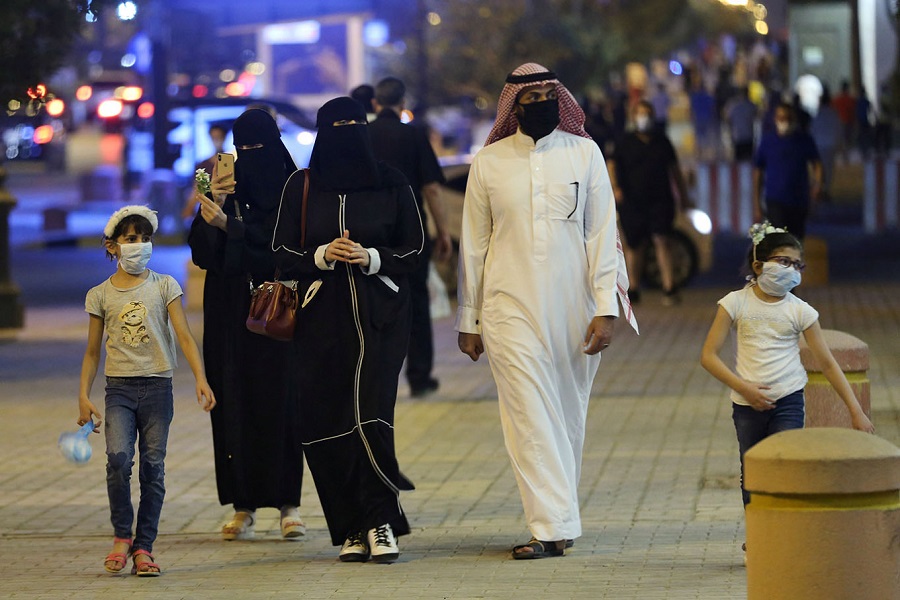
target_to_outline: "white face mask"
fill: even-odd
[[[792,267],[786,267],[774,262],[763,262],[762,272],[757,278],[757,284],[762,291],[767,294],[774,297],[783,297],[789,292],[801,283],[802,277],[801,273]]]
[[[134,275],[139,275],[144,271],[151,257],[152,251],[152,242],[146,242],[144,243],[139,243],[119,244],[120,251],[119,264],[127,273]]]
[[[642,132],[646,132],[650,130],[651,123],[649,116],[643,114],[635,116],[635,126],[637,131]]]
[[[791,124],[787,122],[775,122],[776,128],[778,134],[783,136],[787,134],[790,130]]]

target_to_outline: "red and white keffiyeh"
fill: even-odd
[[[535,63],[525,63],[514,70],[509,75],[498,102],[497,119],[485,143],[486,146],[515,134],[518,128],[518,122],[514,109],[519,94],[526,87],[551,83],[556,86],[560,113],[560,123],[557,128],[577,136],[592,139],[584,128],[585,114],[575,98],[564,85],[560,83],[555,74],[542,65]],[[639,335],[638,325],[628,294],[629,282],[623,248],[617,227],[616,232],[617,266],[616,291],[622,305],[625,319]]]
[[[560,123],[557,128],[575,135],[591,139],[584,128],[585,114],[569,90],[558,81],[555,74],[537,63],[526,63],[515,69],[508,77],[498,102],[497,119],[486,141],[485,146],[514,134],[519,126],[514,110],[517,97],[524,88],[551,83],[556,86],[560,112]]]

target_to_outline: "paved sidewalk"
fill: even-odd
[[[613,346],[604,354],[589,416],[581,492],[585,533],[566,557],[535,561],[510,561],[510,546],[528,540],[519,498],[502,442],[493,385],[486,359],[474,364],[457,351],[451,318],[436,321],[438,392],[423,400],[411,400],[403,387],[397,410],[397,445],[401,466],[418,488],[402,497],[414,532],[401,540],[401,561],[390,566],[337,562],[311,479],[306,475],[301,512],[309,527],[307,535],[294,543],[279,539],[276,510],[261,511],[256,541],[223,543],[218,532],[230,512],[216,502],[209,418],[193,402],[190,372],[184,365],[176,373],[176,419],[172,426],[167,464],[167,496],[155,552],[165,574],[157,579],[107,575],[101,567],[111,539],[105,490],[103,438],[92,437],[95,457],[81,468],[64,462],[54,446],[60,432],[75,430],[78,377],[87,319],[79,303],[58,292],[59,303],[29,301],[26,329],[0,342],[0,566],[0,596],[7,598],[376,598],[494,598],[531,597],[643,599],[729,599],[746,597],[746,583],[740,548],[744,533],[738,486],[737,450],[725,390],[697,364],[700,346],[724,287],[687,290],[679,308],[662,309],[659,294],[648,293],[637,310],[643,335],[638,338],[620,325]],[[880,435],[900,445],[900,282],[834,285],[802,292],[821,314],[823,327],[845,330],[870,343],[873,419]],[[196,335],[201,335],[199,314],[189,315]],[[176,252],[168,258],[179,265],[185,254]],[[95,384],[95,398],[102,400],[102,382]],[[24,268],[49,268],[26,262]]]

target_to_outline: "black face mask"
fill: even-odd
[[[336,190],[345,190],[377,187],[380,183],[380,177],[366,124],[354,124],[341,126],[320,125],[310,161],[310,167],[313,173],[311,180],[324,184],[326,188]]]
[[[519,104],[518,106],[521,110],[517,110],[516,114],[520,127],[525,134],[533,138],[535,142],[549,134],[558,126],[560,121],[559,110],[559,104],[557,98],[528,104]]]

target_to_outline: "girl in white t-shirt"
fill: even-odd
[[[152,237],[158,226],[157,214],[145,206],[131,205],[120,208],[112,215],[104,229],[103,242],[108,258],[117,262],[116,271],[102,283],[88,290],[84,307],[90,316],[87,345],[82,364],[78,404],[79,411],[78,426],[95,421],[94,432],[99,433],[103,417],[90,397],[105,345],[105,397],[106,479],[111,521],[114,530],[113,549],[104,560],[105,571],[118,574],[125,569],[130,555],[133,562],[131,573],[141,577],[156,577],[162,573],[152,554],[165,493],[165,462],[167,440],[174,409],[172,378],[176,364],[176,338],[195,377],[195,392],[199,404],[208,413],[217,403],[206,378],[200,353],[192,335],[181,304],[182,291],[175,279],[146,268],[152,253]],[[140,495],[136,523],[131,493],[131,480],[136,444],[138,448]]]
[[[743,485],[743,458],[746,451],[761,440],[777,432],[804,427],[804,390],[808,376],[800,361],[799,340],[801,333],[826,377],[848,408],[854,429],[872,433],[874,427],[861,408],[845,376],[824,341],[816,310],[790,292],[800,283],[804,266],[801,244],[797,238],[764,222],[753,226],[750,232],[754,242],[748,258],[752,276],[748,285],[727,295],[718,302],[718,310],[702,349],[701,364],[714,376],[732,389],[733,415],[741,459],[741,482],[744,506],[751,500]],[[719,352],[733,325],[737,341],[736,369],[732,370],[720,359]]]

